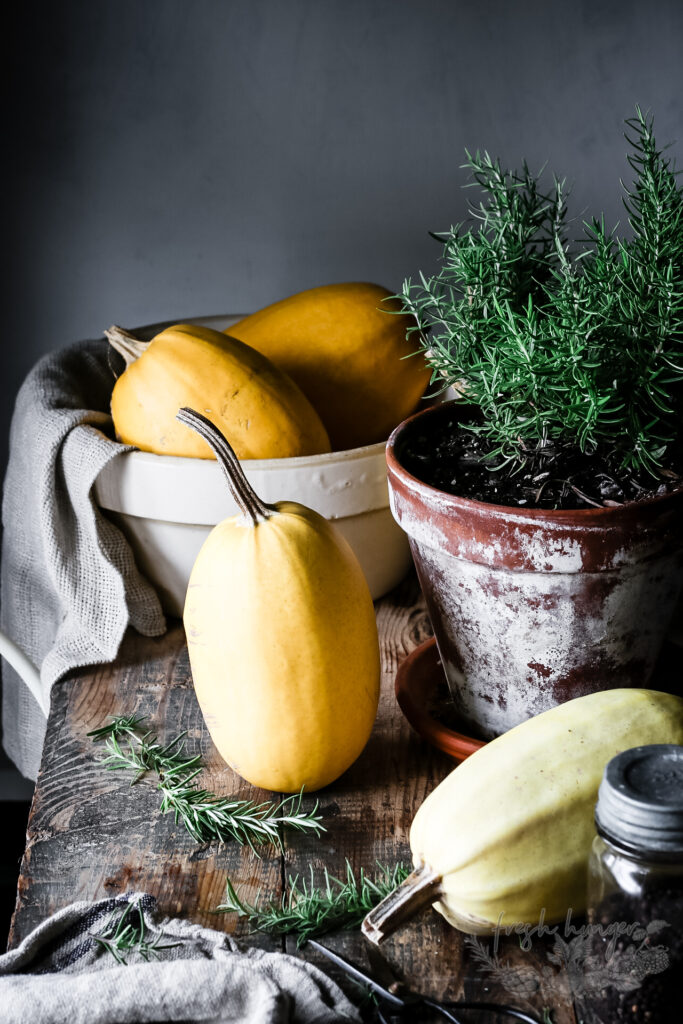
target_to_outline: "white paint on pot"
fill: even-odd
[[[139,567],[159,593],[165,611],[174,616],[181,616],[190,572],[200,548],[214,525],[238,511],[216,459],[183,458],[136,451],[121,454],[105,467],[94,483],[95,500],[115,521],[129,541]],[[411,565],[409,542],[390,512],[384,442],[351,450],[291,458],[242,461],[242,465],[252,486],[264,501],[293,500],[311,508],[333,522],[354,550],[375,600],[401,582]],[[189,322],[222,330],[241,317],[221,316],[172,322]],[[149,339],[169,324],[158,324],[136,329],[139,337]]]
[[[414,506],[404,501],[397,500],[392,491],[390,495],[390,505],[393,515],[410,537],[419,545],[441,548],[448,548],[448,536],[438,525],[440,516],[446,515],[455,520],[458,516],[450,495],[425,486],[413,488],[423,504],[422,511],[415,513]],[[514,516],[507,516],[507,521],[513,524],[509,535],[529,566],[536,566],[538,571],[560,573],[580,572],[583,566],[583,549],[577,529],[577,538],[558,537],[540,530],[531,534],[513,525],[516,521]],[[503,563],[511,541],[491,536],[486,544],[479,536],[467,552],[467,558],[491,565]],[[621,551],[614,565],[622,564],[624,557]],[[496,507],[492,506],[490,517],[495,518]],[[518,523],[528,525],[528,521],[520,517]]]
[[[454,702],[464,722],[488,739],[558,704],[557,680],[569,679],[593,657],[595,668],[592,690],[631,684],[625,667],[620,678],[625,646],[631,657],[643,665],[643,685],[661,647],[662,628],[658,610],[671,605],[671,576],[666,571],[667,554],[652,562],[647,573],[637,563],[626,569],[596,574],[515,572],[463,560],[425,546],[416,550],[422,572],[440,584],[430,589],[431,599],[438,604],[436,637]],[[601,593],[608,592],[591,613],[582,598],[591,577]],[[445,651],[457,649],[459,661],[455,663]]]

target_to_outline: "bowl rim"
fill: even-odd
[[[239,461],[246,470],[276,470],[284,467],[295,469],[310,466],[318,467],[385,455],[386,441],[381,441],[370,445],[319,454],[265,459],[244,459]],[[216,466],[216,459],[165,455],[134,449],[121,454],[128,459],[134,457],[136,462],[159,466],[158,460],[163,460],[165,466],[177,465],[179,469],[181,465],[204,463],[211,466]]]

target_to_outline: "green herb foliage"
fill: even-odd
[[[290,876],[288,889],[281,902],[267,902],[260,906],[250,904],[241,899],[229,879],[226,883],[226,901],[216,909],[220,912],[235,913],[247,919],[253,931],[262,931],[276,935],[295,934],[299,948],[308,940],[336,930],[358,927],[367,913],[409,876],[410,869],[401,864],[389,866],[378,864],[376,874],[371,878],[362,868],[356,876],[347,860],[345,880],[337,878],[324,871],[322,884],[316,886],[312,869],[309,881]]]
[[[672,163],[657,146],[652,121],[638,111],[626,124],[634,180],[624,197],[630,231],[628,241],[607,230],[602,219],[586,224],[582,240],[570,242],[564,181],[554,179],[552,188],[544,190],[525,164],[521,174],[504,169],[486,153],[467,154],[467,166],[484,197],[478,205],[470,204],[471,219],[433,236],[443,244],[443,266],[435,276],[405,281],[401,296],[404,312],[414,315],[416,332],[440,389],[452,384],[481,409],[481,417],[468,426],[487,440],[490,458],[515,467],[562,444],[576,445],[586,453],[601,451],[617,469],[656,475],[669,446],[681,439],[683,420],[683,194]]]
[[[142,911],[137,900],[127,904],[122,912],[114,911],[102,931],[98,933],[91,933],[91,937],[102,949],[110,954],[120,965],[128,965],[126,955],[138,955],[146,961],[159,958],[159,951],[175,948],[181,943],[162,943],[162,936],[158,935],[150,939],[147,932]]]
[[[143,716],[116,716],[107,725],[88,734],[95,740],[104,740],[106,753],[101,762],[110,770],[128,770],[134,773],[133,785],[149,772],[156,773],[161,796],[161,812],[173,812],[176,822],[181,822],[193,838],[200,843],[235,840],[248,846],[255,852],[258,845],[271,844],[282,851],[282,829],[292,829],[318,835],[325,831],[318,813],[318,802],[309,812],[303,809],[303,791],[280,801],[257,803],[253,801],[217,796],[194,782],[202,767],[200,754],[188,758],[184,753],[184,732],[163,745],[152,732],[142,730]]]

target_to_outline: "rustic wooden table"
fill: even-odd
[[[319,794],[327,832],[320,840],[290,833],[284,855],[266,854],[260,860],[236,844],[200,846],[168,815],[160,816],[155,786],[142,783],[131,789],[124,773],[108,772],[98,762],[98,750],[86,734],[105,723],[111,714],[144,713],[162,740],[187,729],[189,752],[201,752],[207,765],[203,784],[219,793],[267,799],[228,769],[214,750],[194,696],[182,626],[173,622],[165,636],[155,640],[129,634],[116,664],[75,673],[54,690],[43,758],[32,807],[9,944],[12,948],[50,913],[75,900],[97,899],[139,889],[154,894],[163,912],[184,917],[269,948],[296,952],[294,941],[248,936],[235,916],[216,916],[211,912],[223,900],[227,876],[247,899],[283,896],[290,876],[328,869],[333,875],[343,875],[347,858],[354,869],[409,859],[408,834],[413,815],[425,797],[453,767],[453,763],[419,739],[404,719],[394,698],[394,680],[398,663],[430,634],[429,622],[415,579],[411,577],[376,606],[382,653],[382,691],[377,725],[362,756],[342,778]],[[496,959],[486,943],[479,949],[430,910],[388,940],[383,948],[388,962],[412,988],[436,998],[482,1000],[508,1003],[553,1024],[576,1024],[564,971],[547,960],[548,943],[537,939],[529,953],[521,949],[518,937],[502,938]],[[367,967],[367,956],[360,933],[341,933],[326,937],[325,943]],[[511,1019],[486,1012],[462,1011],[462,1021],[487,1024]],[[344,984],[352,999],[359,992]]]

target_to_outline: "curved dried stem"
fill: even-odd
[[[139,339],[132,333],[118,326],[114,325],[104,332],[104,333],[110,344],[124,359],[127,366],[140,357],[148,347],[149,343]]]
[[[277,513],[275,509],[261,500],[252,488],[232,447],[217,427],[203,415],[187,407],[182,407],[176,417],[181,423],[197,432],[206,442],[214,453],[224,473],[234,499],[243,514],[251,520],[254,526]]]
[[[442,878],[427,865],[422,863],[394,890],[366,915],[362,923],[361,930],[366,939],[374,945],[378,945],[388,936],[426,907],[438,900],[441,889]]]

